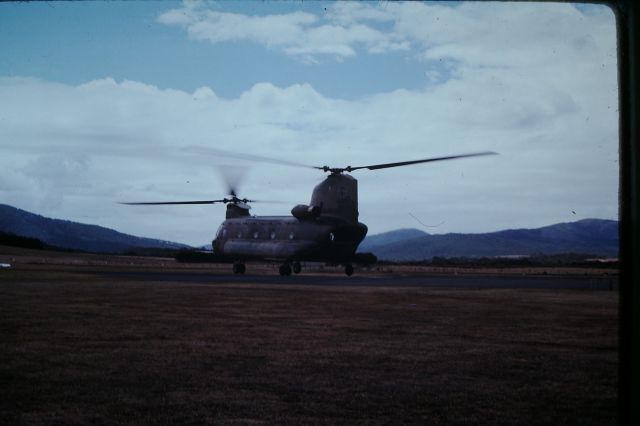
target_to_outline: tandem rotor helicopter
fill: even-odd
[[[249,155],[209,149],[207,153],[227,157],[315,169],[329,174],[326,178],[314,188],[309,204],[299,204],[293,207],[290,216],[251,216],[249,203],[257,201],[238,197],[235,188],[230,183],[228,190],[229,198],[213,200],[149,202],[122,202],[127,205],[186,205],[226,203],[226,218],[219,227],[212,242],[213,251],[217,261],[232,264],[234,274],[245,274],[247,260],[280,261],[279,274],[285,276],[302,271],[301,261],[343,265],[345,274],[351,276],[354,271],[353,265],[361,259],[356,253],[357,247],[365,237],[368,229],[366,225],[358,221],[358,195],[357,180],[348,174],[361,169],[374,170],[433,162],[497,154],[490,151],[381,164],[342,167],[314,166],[254,155]]]

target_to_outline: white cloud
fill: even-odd
[[[158,17],[158,23],[185,28],[191,39],[218,43],[230,41],[249,41],[280,50],[288,54],[300,57],[307,62],[316,62],[316,55],[330,55],[339,59],[355,55],[358,47],[362,46],[371,53],[380,53],[397,50],[407,50],[409,46],[406,41],[398,39],[395,34],[382,32],[370,26],[353,22],[347,22],[337,14],[332,12],[326,15],[337,19],[322,20],[315,15],[303,12],[257,16],[215,11],[207,9],[201,4],[185,3],[181,8],[169,10]],[[376,11],[372,11],[372,15],[376,15]]]
[[[206,11],[189,23],[187,28],[190,36],[194,39],[216,42],[235,40],[248,40],[265,44],[269,46],[279,46],[285,44],[289,44],[290,40],[295,39],[303,35],[305,27],[316,21],[316,17],[310,14],[297,12],[286,15],[272,15],[261,17],[210,11]]]
[[[331,5],[327,10],[327,17],[330,21],[335,22],[341,25],[348,25],[364,21],[383,22],[393,21],[395,18],[389,11],[388,7],[390,3],[383,4],[379,4],[360,2],[338,2]]]

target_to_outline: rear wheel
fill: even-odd
[[[238,262],[237,262],[233,264],[233,273],[236,274],[244,274],[246,270],[246,268],[245,264]]]
[[[299,274],[301,271],[301,266],[300,262],[294,262],[293,265],[293,271],[295,274]]]

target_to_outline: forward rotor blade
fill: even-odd
[[[266,200],[254,200],[234,198],[229,199],[225,199],[215,200],[191,201],[165,202],[121,202],[118,204],[129,205],[196,205],[222,203],[242,202],[247,203],[259,203],[282,204],[291,204],[291,202],[280,201]]]
[[[402,162],[388,163],[364,166],[350,167],[352,166],[347,167],[345,170],[349,172],[360,169],[376,170],[381,169],[387,168],[404,166],[416,164],[423,163],[447,160],[471,157],[491,155],[497,155],[497,152],[487,151],[486,152],[482,152],[458,155],[453,156],[439,157],[418,160],[406,161]]]
[[[192,146],[184,149],[185,152],[215,156],[239,159],[257,162],[267,163],[297,167],[317,169],[321,170],[324,168],[295,162],[291,161],[267,157],[250,154],[239,153],[222,150],[215,148],[196,147]]]
[[[248,202],[255,203],[275,204],[283,204],[290,205],[294,204],[294,202],[288,201],[283,201],[265,200],[248,200]]]
[[[131,205],[187,205],[206,204],[223,203],[231,200],[222,199],[220,200],[215,200],[193,201],[189,201],[167,202],[121,202],[118,204]]]
[[[238,189],[248,168],[249,167],[243,166],[218,165],[217,168],[226,186],[226,193],[234,197],[238,196]]]

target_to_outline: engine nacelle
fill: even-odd
[[[250,206],[244,203],[237,203],[228,203],[226,210],[226,219],[238,218],[251,216],[249,215]]]
[[[317,218],[320,214],[321,210],[319,206],[310,206],[302,204],[294,206],[290,213],[299,220],[313,220]]]

